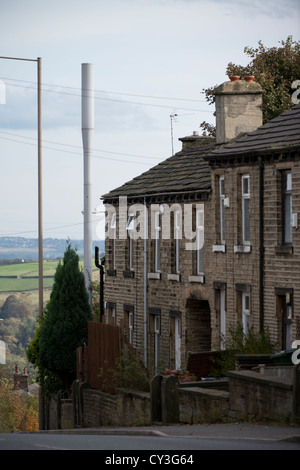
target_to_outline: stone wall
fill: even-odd
[[[71,429],[74,427],[73,412],[73,404],[71,399],[62,399],[60,392],[56,395],[52,395],[50,400],[47,402],[46,411],[46,419],[45,421],[46,425],[46,429],[56,430],[57,429]]]
[[[203,424],[219,422],[228,422],[228,411],[229,401],[228,392],[220,390],[197,387],[179,388],[179,419],[180,423],[197,424]]]
[[[232,418],[246,420],[253,418],[260,420],[270,420],[288,422],[293,420],[293,382],[284,378],[268,376],[251,371],[233,371],[228,373],[229,381],[229,400],[230,414]]]
[[[145,426],[158,422],[165,424],[177,423],[188,424],[205,424],[217,422],[228,422],[238,420],[270,420],[276,422],[283,422],[300,423],[300,365],[293,367],[293,379],[276,376],[268,376],[261,373],[248,370],[244,370],[228,372],[228,380],[209,382],[201,381],[188,384],[180,384],[171,376],[167,377],[155,376],[152,381],[150,393],[125,390],[120,390],[114,395],[90,388],[86,383],[73,387],[73,401],[60,399],[59,395],[52,398],[49,407],[48,429],[67,429],[75,426],[84,427],[113,426]],[[72,410],[74,414],[74,419],[70,418]]]
[[[142,392],[128,391],[121,391],[117,394],[113,395],[89,388],[85,388],[83,392],[83,427],[104,426],[114,425],[119,426],[146,425],[150,424],[150,395]]]
[[[265,166],[265,184],[264,219],[265,231],[264,235],[265,241],[265,277],[264,281],[265,297],[265,324],[268,328],[272,341],[278,343],[279,349],[287,349],[291,347],[282,341],[286,322],[290,325],[292,341],[300,338],[300,240],[299,220],[292,229],[292,244],[285,246],[282,240],[282,201],[281,196],[282,174],[283,170],[291,170],[292,176],[292,212],[300,217],[300,161],[294,161],[285,161],[271,162]],[[291,308],[291,314],[288,320],[284,317],[279,299],[288,295]]]

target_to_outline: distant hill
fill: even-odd
[[[9,259],[36,260],[38,259],[38,239],[19,237],[0,237],[0,260]],[[84,240],[71,240],[48,238],[43,239],[43,254],[45,259],[54,259],[63,257],[67,245],[67,241],[71,243],[72,247],[77,249],[79,256],[83,256],[84,248]],[[100,253],[104,253],[105,249],[105,240],[95,241],[94,240],[92,249],[94,255],[95,246],[98,246]]]

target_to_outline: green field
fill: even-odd
[[[38,275],[38,262],[28,262],[30,263],[25,263],[5,265],[0,266],[0,276],[9,276],[13,275],[20,276],[33,275]],[[54,275],[58,262],[59,261],[45,261],[43,264],[43,269],[44,275]]]
[[[38,283],[39,267],[37,260],[36,262],[32,262],[6,265],[0,265],[0,292],[17,292],[37,290],[39,287]],[[55,260],[51,261],[44,261],[43,266],[43,287],[46,289],[53,287],[54,277],[59,260]],[[79,261],[79,265],[83,270],[83,261]]]
[[[38,289],[38,262],[32,262],[28,263],[24,263],[0,266],[0,292],[16,292],[33,290]],[[44,288],[51,288],[53,284],[54,276],[58,262],[59,261],[45,261],[43,264],[43,271],[44,281],[43,279]]]

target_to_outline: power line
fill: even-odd
[[[133,161],[130,160],[120,159],[102,156],[92,155],[93,158],[108,160],[112,162],[117,162],[128,163],[144,165],[149,166],[149,163]],[[82,156],[82,154],[78,152],[75,152],[66,150],[58,149],[53,147],[45,146],[41,146],[45,149],[47,149],[61,152],[75,155],[79,155]],[[25,145],[36,146],[36,144],[29,142],[23,142],[16,139],[14,139],[0,135],[0,138],[6,140],[12,141],[21,144]],[[60,145],[62,144],[57,144]],[[143,157],[146,158],[148,157]]]
[[[111,154],[122,155],[139,158],[147,159],[158,160],[158,158],[154,157],[138,155],[134,154],[129,154],[121,152],[117,152],[100,149],[92,149],[93,151],[107,153]],[[5,131],[0,130],[0,133],[13,136],[16,137],[27,139],[36,141],[36,139],[31,137],[21,135]],[[43,142],[63,146],[74,148],[83,148],[80,146],[72,145],[58,142],[54,141],[43,140]]]
[[[171,105],[166,105],[150,103],[144,103],[140,102],[117,99],[94,96],[94,100],[98,100],[116,102],[124,104],[143,106],[157,107],[159,108],[170,109]],[[80,97],[82,96],[80,94],[55,90],[43,89],[43,92],[47,92],[56,93],[73,96]],[[173,100],[188,101],[201,102],[205,102],[200,100],[195,100],[180,98],[155,97],[154,97],[150,97],[156,99]],[[211,113],[210,110],[188,108],[180,106],[176,108],[179,109],[188,111],[201,112],[206,112]],[[150,95],[138,95],[122,93],[114,92],[110,92],[113,94],[123,94],[129,96],[133,96],[146,97]],[[25,88],[22,85],[10,84],[10,86]],[[99,91],[95,90],[95,92],[104,93],[110,93],[108,92],[104,92],[99,90]],[[2,80],[15,80],[11,79],[3,77]],[[36,89],[34,86],[30,87],[30,86],[26,89]],[[28,83],[34,83],[33,81]],[[74,89],[77,90],[77,88]]]
[[[57,230],[59,230],[71,227],[78,226],[83,226],[84,224],[82,221],[81,223],[77,223],[65,225],[57,227],[44,228],[44,231]],[[31,230],[18,232],[14,232],[3,235],[2,236],[0,231],[0,237],[7,237],[19,235],[23,234],[36,233],[37,233],[37,229],[35,230]],[[92,222],[98,222],[99,220],[94,219]]]
[[[163,96],[147,95],[131,93],[123,92],[119,92],[103,90],[94,90],[94,92],[98,93],[111,94],[136,97],[153,99],[168,100],[174,101],[197,102],[207,102],[204,100],[199,100],[188,98],[169,97]],[[81,88],[73,87],[69,86],[50,84],[44,83],[41,85],[50,87],[63,88],[78,91],[79,94],[74,96],[81,96]],[[7,80],[31,84],[35,85],[35,82],[17,79],[14,79],[5,77],[1,77],[2,80]],[[63,93],[63,92],[53,90],[52,92]],[[50,91],[49,89],[44,91]]]
[[[144,95],[134,94],[119,92],[111,92],[98,90],[94,90],[95,92],[100,93],[114,94],[128,96],[141,97],[139,98],[157,99],[175,101],[191,102],[200,103],[207,103],[207,100],[198,100],[192,99],[169,97],[158,96]],[[148,103],[132,101],[94,96],[94,100],[98,100],[116,102],[124,104],[155,107],[166,109],[174,108],[174,106],[159,104]],[[208,109],[199,109],[189,108],[178,106],[175,108],[179,110],[189,111],[193,111],[194,114],[207,113],[214,114],[215,111]],[[67,95],[72,96],[81,97],[81,94],[48,89],[43,89],[43,92],[47,92]],[[49,85],[43,84],[43,86],[52,86],[60,88],[72,89],[77,90],[81,90],[78,88],[65,86],[53,85]],[[27,83],[34,84],[34,82],[0,77],[0,80],[4,80],[17,81]],[[24,88],[24,85],[9,84],[9,86]],[[36,85],[31,87],[26,87],[27,89],[31,89],[36,90]],[[233,103],[232,107],[240,108],[240,104],[234,105]],[[249,116],[254,116],[256,114],[248,113]]]

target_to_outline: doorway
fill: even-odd
[[[188,299],[186,307],[186,317],[187,333],[186,337],[187,347],[187,351],[194,353],[206,351],[211,351],[211,312],[209,304],[207,300]]]

